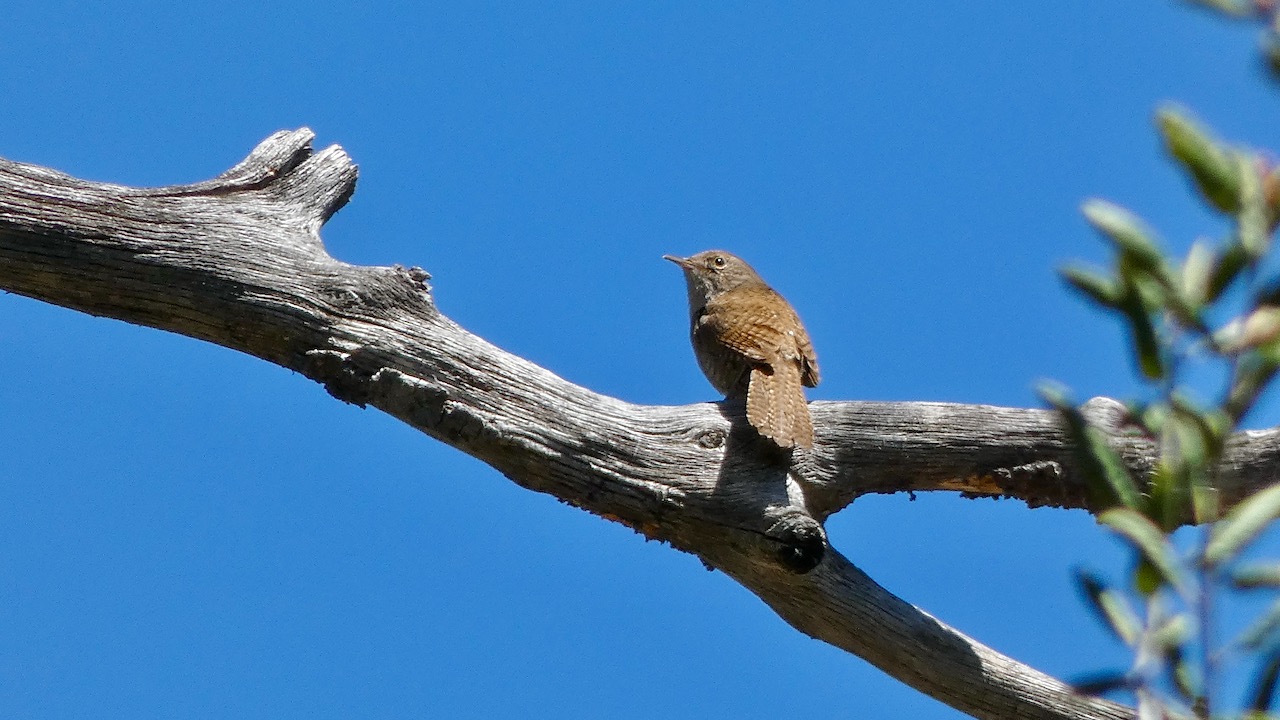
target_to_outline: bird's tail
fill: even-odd
[[[756,367],[751,370],[747,398],[747,418],[751,425],[762,435],[769,438],[782,448],[799,447],[809,449],[813,447],[813,428],[802,386],[799,368],[772,369],[765,367]]]

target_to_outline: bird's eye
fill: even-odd
[[[718,256],[713,256],[712,263],[716,268],[721,268],[725,266],[726,262],[725,257],[716,255]]]

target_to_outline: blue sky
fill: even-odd
[[[527,3],[17,3],[8,5],[0,54],[0,155],[107,182],[153,186],[206,179],[228,168],[273,130],[306,126],[350,152],[362,170],[355,198],[324,230],[328,250],[348,263],[421,265],[432,273],[439,307],[467,328],[584,386],[640,403],[677,404],[715,399],[688,349],[682,278],[660,255],[723,247],[744,256],[799,309],[818,350],[824,381],[809,397],[1036,405],[1035,381],[1054,377],[1084,396],[1131,396],[1137,388],[1118,328],[1065,291],[1053,271],[1068,259],[1106,260],[1077,211],[1084,197],[1105,196],[1145,214],[1176,247],[1218,228],[1161,153],[1150,116],[1167,99],[1186,104],[1230,139],[1272,147],[1279,96],[1257,70],[1255,34],[1174,2],[996,3]],[[303,377],[219,347],[4,295],[0,304],[0,674],[0,716],[29,718],[770,717],[959,718],[861,661],[792,631],[746,591],[687,556],[511,483],[483,465],[378,413],[341,405]],[[1070,569],[1084,564],[1117,576],[1125,558],[1086,514],[945,495],[866,497],[830,521],[833,543],[890,590],[1009,655],[1068,678],[1122,662],[1125,654],[1091,620],[1073,589]],[[1275,402],[1266,403],[1256,423],[1278,423]]]

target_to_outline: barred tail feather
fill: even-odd
[[[813,434],[812,423],[801,384],[798,368],[786,368],[779,372],[772,372],[767,368],[756,367],[751,370],[747,398],[747,417],[749,422],[762,435],[769,438],[782,448],[798,447],[809,449],[813,444]]]

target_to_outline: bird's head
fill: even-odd
[[[665,254],[664,258],[680,266],[684,273],[688,286],[691,304],[702,306],[711,298],[719,294],[742,286],[755,284],[764,285],[764,281],[746,262],[730,253],[719,250],[707,250],[685,258]]]

